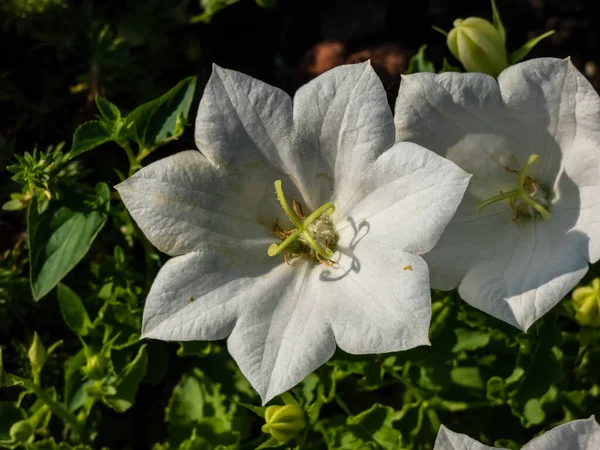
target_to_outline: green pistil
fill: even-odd
[[[535,154],[532,154],[519,172],[518,185],[516,189],[494,196],[482,202],[477,205],[477,210],[480,211],[484,208],[494,203],[507,199],[519,199],[526,203],[537,211],[544,219],[548,220],[551,216],[547,209],[534,200],[530,194],[525,189],[525,184],[527,180],[527,169],[539,160],[539,155]]]
[[[273,243],[268,249],[268,256],[275,256],[283,251],[300,237],[301,233],[309,246],[318,254],[323,258],[330,259],[333,255],[333,251],[328,248],[323,248],[315,241],[308,228],[312,223],[324,214],[331,215],[335,210],[335,206],[329,202],[319,207],[301,222],[295,214],[287,201],[283,192],[281,180],[274,181],[277,198],[282,208],[286,215],[296,228],[294,232],[283,240],[279,245]]]

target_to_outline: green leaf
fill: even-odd
[[[506,33],[498,11],[496,5],[495,0],[491,0],[491,2],[493,13],[493,24],[496,29],[501,37],[503,42],[505,43],[506,41]]]
[[[528,41],[520,48],[516,50],[508,55],[508,61],[509,65],[515,64],[523,60],[529,53],[540,41],[553,34],[554,34],[555,30],[551,30],[537,37],[533,38]]]
[[[162,96],[138,107],[126,117],[126,136],[137,143],[142,151],[151,151],[162,144],[181,135],[188,117],[189,111],[194,95],[196,83],[196,77],[191,77],[181,81],[173,88]]]
[[[456,367],[451,370],[450,375],[451,378],[454,383],[462,387],[479,390],[485,389],[486,385],[481,375],[479,367]]]
[[[428,45],[424,45],[419,48],[419,50],[411,59],[406,73],[409,74],[423,72],[435,72],[434,64],[425,58],[425,51]]]
[[[379,449],[394,450],[398,449],[402,439],[400,432],[393,427],[394,410],[390,407],[379,404],[374,404],[370,409],[357,415],[348,417],[345,424],[338,424],[337,426],[335,421],[323,421],[320,426],[329,450]]]
[[[95,238],[106,222],[110,206],[110,194],[108,185],[100,182],[96,187],[96,193],[94,198],[90,200],[78,196],[72,195],[61,200],[53,201],[51,206],[44,214],[39,214],[34,201],[30,206],[28,216],[28,230],[30,269],[30,281],[34,299],[38,301],[54,288],[61,280],[86,254]]]
[[[84,377],[81,369],[85,366],[87,361],[84,349],[81,349],[72,357],[67,360],[65,364],[65,370],[64,374],[65,380],[65,388],[64,392],[66,405],[69,410],[74,411],[83,406],[88,397],[87,389],[95,384],[94,380]]]
[[[36,441],[31,443],[27,443],[26,448],[28,450],[93,450],[92,447],[82,444],[72,446],[65,442],[61,442],[57,444],[54,439],[55,438],[45,439],[46,440]],[[107,446],[102,448],[101,450],[108,450]]]
[[[146,345],[142,345],[139,350],[136,356],[119,374],[120,379],[116,384],[116,393],[112,396],[106,399],[107,404],[119,412],[124,412],[129,409],[133,405],[139,385],[143,379],[147,369],[148,363],[148,357],[145,349]]]
[[[225,405],[226,396],[221,393],[221,385],[210,380],[198,369],[194,369],[191,373],[185,374],[174,390],[168,406],[165,420],[169,425],[171,441],[175,444],[179,444],[189,435],[192,429],[201,430],[201,435],[211,443],[227,445],[236,444],[239,440],[239,434],[233,431],[233,422],[236,411],[236,405],[232,403],[228,409]]]
[[[490,343],[491,334],[490,332],[478,330],[472,330],[461,328],[454,330],[457,338],[457,342],[452,349],[452,352],[457,353],[464,351],[472,351],[486,346]]]
[[[202,14],[195,16],[190,19],[190,23],[196,23],[200,22],[205,23],[210,23],[213,16],[222,10],[229,6],[239,2],[239,0],[200,0],[200,5],[204,10]]]
[[[88,329],[91,328],[92,324],[83,303],[78,295],[67,286],[61,283],[57,288],[57,292],[62,316],[67,326],[79,336],[84,336],[88,334]]]
[[[2,401],[0,404],[0,441],[11,441],[12,439],[10,435],[10,428],[14,423],[25,419],[26,415],[25,411],[21,408],[19,408],[10,402]]]
[[[112,140],[113,140],[113,130],[104,123],[100,121],[93,120],[84,123],[77,128],[74,134],[71,152],[71,156],[72,158]]]
[[[14,211],[23,209],[26,205],[21,201],[17,199],[13,199],[8,201],[2,205],[2,210],[7,211]]]
[[[179,347],[176,354],[181,357],[191,356],[202,357],[206,356],[210,354],[212,349],[212,343],[207,341],[183,341],[179,343]]]
[[[117,106],[112,103],[106,99],[98,95],[95,100],[98,110],[104,120],[114,122],[118,121],[121,117],[121,113]]]

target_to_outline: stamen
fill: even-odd
[[[285,231],[280,227],[278,218],[275,224],[274,230],[276,235],[283,240],[278,244],[271,244],[267,252],[269,256],[274,256],[286,250],[284,258],[289,264],[289,257],[287,248],[302,235],[303,243],[311,247],[314,252],[315,256],[320,262],[323,258],[331,263],[336,264],[330,259],[334,253],[328,246],[328,237],[325,241],[325,248],[323,249],[315,239],[309,230],[309,226],[324,214],[331,215],[335,211],[335,207],[331,202],[326,203],[318,208],[307,217],[305,217],[301,204],[294,199],[291,209],[283,193],[281,179],[274,182],[277,198],[281,206],[285,213],[297,229],[289,231]]]
[[[304,220],[305,218],[302,207],[302,205],[294,199],[292,203],[293,210],[300,220]]]
[[[524,165],[518,172],[507,167],[505,169],[509,172],[514,173],[518,173],[518,185],[516,189],[494,196],[478,204],[476,209],[480,212],[484,208],[490,205],[509,198],[511,208],[516,210],[516,216],[513,220],[519,227],[519,213],[520,207],[515,200],[519,200],[525,203],[537,211],[541,215],[543,219],[548,220],[551,216],[547,209],[535,200],[534,197],[538,192],[538,187],[531,177],[527,176],[527,170],[540,159],[538,154],[531,154]]]

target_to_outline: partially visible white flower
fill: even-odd
[[[457,207],[471,177],[452,163],[415,144],[394,144],[393,120],[382,85],[368,63],[335,68],[298,90],[293,103],[286,93],[240,73],[215,67],[201,101],[196,123],[196,142],[200,151],[183,152],[154,163],[117,187],[124,203],[149,240],[162,251],[174,257],[159,272],[145,304],[142,337],[169,340],[211,340],[228,338],[229,352],[265,402],[294,386],[331,357],[337,344],[349,353],[374,353],[403,350],[427,343],[431,311],[428,268],[419,254],[432,248]]]
[[[592,87],[568,60],[542,58],[511,66],[500,74],[497,80],[484,74],[416,74],[403,77],[397,101],[395,120],[398,141],[411,141],[429,148],[453,161],[473,176],[466,194],[455,216],[432,252],[424,256],[430,267],[432,288],[447,290],[457,287],[462,298],[473,306],[524,330],[557,304],[584,276],[590,263],[600,259],[600,99]]]
[[[552,429],[535,438],[521,448],[523,450],[596,450],[600,449],[600,427],[596,422],[593,415],[589,418],[584,420],[576,420],[563,424]],[[433,450],[498,450],[498,448],[486,446],[464,434],[455,433],[442,425],[438,433]]]

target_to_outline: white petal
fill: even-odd
[[[297,179],[302,191],[306,193],[311,208],[315,208],[328,201],[346,204],[345,195],[351,195],[355,179],[383,152],[392,146],[394,141],[394,132],[392,116],[383,86],[368,62],[359,64],[339,66],[323,74],[298,90],[294,98],[294,143],[298,172],[292,174]]]
[[[270,295],[270,290],[279,283],[282,277],[280,270],[282,261],[268,256],[264,246],[233,248],[211,245],[203,245],[197,251],[170,259],[160,270],[152,286],[145,304],[142,329],[143,337],[167,340],[209,340],[222,339],[228,336],[239,314],[240,306],[244,303]]]
[[[589,418],[584,420],[575,420],[556,427],[529,442],[522,450],[596,450],[600,448],[600,427],[595,420],[593,415]]]
[[[282,213],[273,191],[273,181],[276,175],[264,167],[251,168],[238,172],[215,169],[206,158],[197,151],[186,151],[158,161],[146,167],[116,187],[131,215],[151,242],[160,250],[171,255],[179,255],[194,251],[204,242],[227,245],[237,245],[242,241],[252,241],[263,244],[265,248],[274,241],[271,232],[275,219]]]
[[[488,258],[472,263],[459,287],[459,295],[471,305],[519,328],[524,331],[559,302],[578,282],[588,270],[587,259],[579,252],[586,239],[581,233],[568,231],[570,224],[561,222],[560,217],[553,216],[549,221],[540,220],[521,223],[520,228],[512,224],[504,227],[504,234],[500,236],[495,233],[481,240],[481,245],[487,244],[491,250]]]
[[[346,197],[346,203],[336,204],[336,217],[347,218],[356,223],[368,222],[371,227],[372,240],[378,239],[392,249],[416,253],[423,253],[429,251],[439,239],[440,235],[454,214],[468,185],[470,176],[454,164],[430,151],[412,143],[399,143],[384,153],[371,165],[363,168],[363,173],[355,176],[360,180],[355,182],[354,192]],[[336,223],[338,231],[348,226],[348,222]]]
[[[423,259],[416,255],[402,251],[380,239],[380,233],[367,220],[357,225],[354,230],[347,229],[340,233],[340,242],[335,259],[337,264],[330,268],[322,267],[314,269],[321,272],[319,276],[321,281],[319,299],[330,305],[329,316],[337,343],[344,351],[355,354],[379,353],[406,350],[416,346],[429,344],[428,333],[431,315],[431,304],[428,269]]]
[[[524,329],[558,302],[579,280],[587,270],[587,262],[596,262],[600,257],[600,203],[600,183],[596,174],[600,168],[600,100],[590,85],[569,61],[545,58],[511,66],[499,76],[498,81],[482,74],[416,74],[403,77],[396,108],[397,140],[411,140],[449,158],[474,176],[462,204],[434,250],[425,256],[432,274],[432,288],[453,289],[465,275],[459,291],[465,300],[477,307]],[[518,230],[508,222],[511,212],[505,202],[492,205],[479,214],[474,211],[478,202],[514,187],[516,175],[505,169],[518,170],[532,152],[540,155],[539,163],[531,167],[529,174],[543,182],[555,192],[549,222]]]
[[[213,65],[213,72],[207,84],[201,100],[196,120],[195,137],[198,148],[213,164],[219,166],[243,168],[256,166],[265,163],[281,172],[288,173],[286,159],[290,153],[290,138],[292,127],[292,107],[291,98],[281,90],[241,73]]]
[[[315,263],[297,259],[290,266],[283,264],[279,272],[279,281],[271,286],[262,298],[246,298],[240,306],[239,318],[228,340],[229,351],[238,364],[242,372],[261,396],[264,404],[275,396],[288,390],[300,382],[306,376],[330,359],[335,350],[335,341],[328,320],[331,307],[327,298],[323,297],[318,274],[314,269]]]
[[[434,446],[434,450],[502,450],[495,447],[486,446],[464,434],[456,433],[450,430],[443,425],[442,425],[439,430]]]

